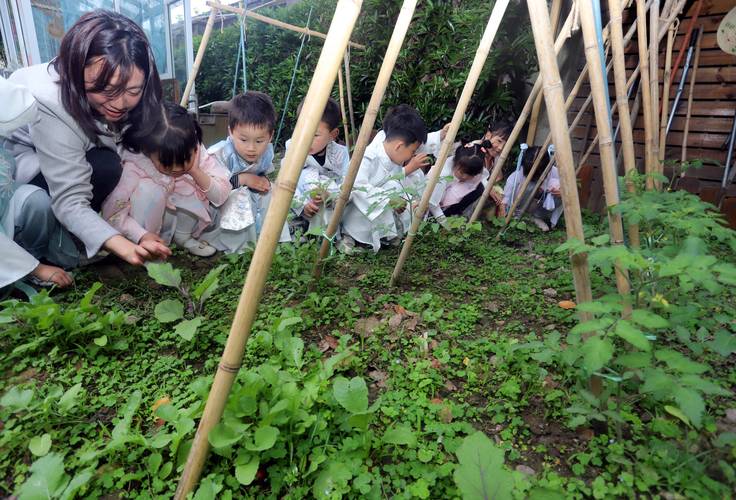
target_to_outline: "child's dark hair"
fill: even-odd
[[[503,119],[504,120],[497,120],[489,123],[486,131],[491,133],[495,136],[503,137],[504,139],[508,139],[513,128],[513,123],[507,120]]]
[[[454,162],[454,167],[456,167],[465,174],[473,177],[481,173],[484,167],[484,159],[485,155],[481,149],[482,146],[478,144],[474,144],[470,145],[460,145],[455,151],[453,160]]]
[[[528,176],[531,169],[537,156],[541,150],[541,146],[528,146],[530,147],[526,150],[522,159],[522,165],[523,171],[525,176]],[[542,173],[542,169],[538,168],[537,169],[532,177],[532,180],[537,180]]]
[[[341,110],[339,105],[332,97],[328,97],[323,114],[320,121],[325,123],[331,131],[339,127],[341,119]],[[297,115],[301,114],[304,103],[302,100],[297,109]]]
[[[383,129],[386,135],[386,140],[390,140],[399,139],[407,145],[417,143],[424,144],[427,139],[427,130],[425,122],[414,108],[406,104],[400,104],[390,109],[386,115],[383,122]]]
[[[202,131],[195,117],[183,107],[170,102],[165,102],[160,105],[160,110],[156,117],[152,132],[145,134],[137,133],[131,128],[124,134],[123,143],[126,148],[136,153],[141,153],[149,156],[155,153],[161,165],[167,169],[170,169],[177,165],[183,165],[190,161],[192,156],[202,141]]]
[[[230,103],[230,108],[228,116],[228,124],[231,131],[239,125],[249,125],[268,128],[269,132],[273,132],[275,128],[276,114],[271,97],[263,92],[253,91],[248,91],[234,97]]]

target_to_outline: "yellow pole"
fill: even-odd
[[[329,31],[298,120],[290,147],[273,189],[273,197],[266,216],[262,232],[257,243],[235,314],[222,358],[218,366],[206,405],[192,444],[175,497],[182,500],[194,489],[200,477],[209,449],[208,436],[210,431],[220,420],[233,383],[241,365],[245,347],[257,310],[279,237],[289,209],[297,181],[334,82],[345,50],[362,5],[362,0],[340,0],[337,5]]]
[[[180,105],[184,107],[188,106],[189,97],[194,84],[202,61],[205,53],[206,49],[214,24],[216,12],[215,8],[212,8],[209,15],[201,41],[189,76],[183,93],[181,98]]]

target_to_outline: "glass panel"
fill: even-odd
[[[183,0],[179,0],[169,4],[169,15],[171,42],[173,69],[174,76],[178,82],[180,90],[183,91],[186,85],[188,76],[186,62],[186,37],[184,7]]]
[[[65,33],[83,13],[96,9],[102,8],[112,10],[114,6],[114,0],[32,0],[31,5],[40,54],[42,61],[47,62],[57,55],[61,39]]]
[[[0,0],[0,13],[3,17],[0,27],[0,31],[2,31],[2,36],[0,36],[0,68],[11,72],[21,66],[22,56],[19,40],[11,5],[5,0]]]
[[[163,0],[121,0],[121,13],[127,16],[136,22],[143,28],[147,35],[151,44],[157,67],[160,73],[165,74],[169,74],[167,53],[165,8]]]

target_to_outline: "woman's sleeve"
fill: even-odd
[[[140,177],[133,166],[129,165],[123,169],[121,178],[118,184],[102,205],[102,217],[129,240],[137,244],[147,231],[130,215],[131,201],[131,196],[140,182]]]
[[[227,200],[232,188],[230,181],[230,173],[214,156],[207,153],[206,149],[202,146],[200,152],[200,167],[211,179],[210,185],[205,194],[209,202],[216,206],[220,206]]]
[[[87,140],[72,129],[61,120],[41,107],[38,120],[30,126],[30,134],[38,156],[41,171],[48,185],[54,214],[62,225],[81,240],[85,246],[88,258],[94,256],[106,241],[119,233],[92,209],[90,203],[92,199],[92,186],[91,182],[92,168],[86,159],[86,150]]]

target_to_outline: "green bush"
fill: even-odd
[[[400,103],[408,103],[416,107],[431,128],[436,129],[450,120],[466,79],[468,71],[490,13],[489,2],[479,0],[454,1],[424,1],[418,5],[389,86],[382,109]],[[536,70],[536,61],[525,5],[512,3],[509,7],[467,113],[464,133],[477,133],[490,119],[515,115],[519,108],[529,74]],[[247,70],[248,88],[264,91],[272,96],[279,116],[283,109],[301,39],[298,34],[250,20],[247,24]],[[366,0],[351,40],[367,45],[366,50],[351,50],[351,78],[357,125],[368,102],[401,5],[400,1]],[[231,98],[240,38],[240,27],[236,24],[220,30],[216,29],[211,39],[196,83],[201,103]],[[335,0],[315,0],[277,9],[263,10],[263,14],[303,27],[312,8],[310,28],[326,33],[334,11]],[[305,95],[323,44],[322,39],[311,39],[304,47],[281,138],[288,137],[294,125],[297,105]],[[237,89],[242,89],[242,70],[238,69]],[[334,97],[339,98],[335,85]]]

